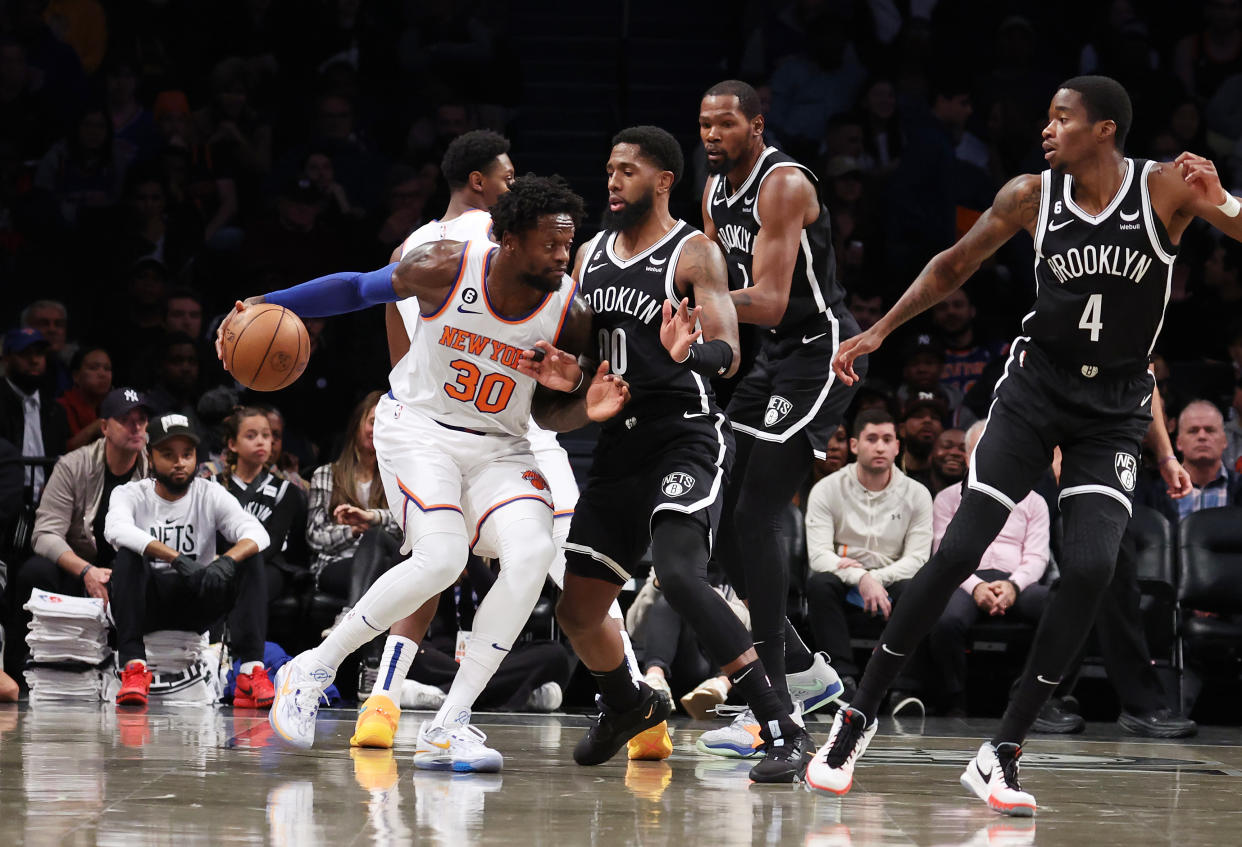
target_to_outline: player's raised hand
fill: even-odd
[[[616,415],[628,402],[630,398],[629,386],[619,375],[609,373],[610,363],[606,360],[601,363],[592,379],[586,395],[586,410],[588,418],[597,422],[605,421]]]
[[[832,367],[838,377],[846,385],[853,385],[860,379],[854,369],[854,362],[858,357],[872,352],[878,348],[882,339],[870,329],[840,343],[838,350],[832,361]]]
[[[1173,163],[1189,186],[1205,200],[1215,206],[1226,202],[1229,196],[1222,186],[1213,161],[1189,152],[1183,152]]]
[[[522,373],[535,379],[542,385],[551,390],[566,392],[573,392],[581,383],[583,372],[576,357],[557,348],[545,340],[538,340],[533,349],[522,351],[517,364],[517,369]]]
[[[662,308],[662,323],[660,331],[660,340],[674,361],[678,363],[684,362],[688,357],[691,346],[702,334],[702,330],[697,326],[702,306],[697,306],[691,311],[688,305],[688,298],[682,298],[675,310],[671,301],[666,299]]]
[[[1171,457],[1159,464],[1162,477],[1166,483],[1168,496],[1173,499],[1180,499],[1190,494],[1193,489],[1193,485],[1189,474],[1176,458]]]

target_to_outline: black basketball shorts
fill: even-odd
[[[734,451],[734,439],[727,419],[718,409],[705,414],[677,411],[656,416],[621,414],[622,423],[605,431],[597,444],[587,482],[577,502],[565,548],[567,571],[576,575],[600,579],[623,585],[650,545],[654,517],[664,511],[687,514],[704,525],[710,546],[717,532]]]
[[[1062,452],[1059,500],[1087,493],[1101,494],[1121,502],[1129,513],[1137,480],[1140,445],[1150,423],[1154,380],[1151,373],[1089,378],[1054,363],[1039,347],[1024,337],[1014,343],[1003,374],[998,381],[983,433],[971,457],[967,486],[992,497],[1011,508],[1026,495],[1050,465],[1054,447],[1060,446]]]

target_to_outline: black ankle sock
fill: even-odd
[[[730,675],[731,682],[742,693],[760,725],[763,732],[771,737],[771,722],[776,721],[781,735],[791,735],[799,729],[790,716],[789,710],[784,706],[778,693],[772,686],[761,661],[755,660]]]
[[[590,671],[593,677],[604,701],[612,709],[618,711],[627,711],[637,706],[641,699],[641,691],[632,678],[627,662],[623,660],[620,666],[611,671],[603,672]]]

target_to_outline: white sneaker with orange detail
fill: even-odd
[[[1033,817],[1037,807],[1035,799],[1030,793],[1022,790],[1018,778],[1020,746],[1012,743],[1003,743],[994,748],[990,742],[984,742],[975,757],[966,767],[960,779],[962,785],[986,803],[992,810],[1002,814],[1019,817]]]

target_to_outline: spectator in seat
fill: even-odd
[[[959,288],[933,308],[931,314],[933,324],[945,346],[945,361],[940,380],[943,385],[963,396],[967,393],[982,374],[986,366],[997,354],[997,347],[980,342],[975,323],[976,310],[965,288]]]
[[[270,538],[259,521],[218,485],[196,477],[198,436],[184,415],[169,412],[150,421],[148,458],[153,477],[130,482],[114,490],[105,521],[104,536],[117,550],[108,587],[123,677],[117,705],[145,705],[152,677],[147,670],[143,635],[161,629],[203,631],[227,613],[230,650],[241,662],[233,706],[260,708],[269,707],[275,694],[262,662],[265,637],[266,590],[256,555],[268,547]],[[217,534],[232,546],[217,556]]]
[[[902,382],[897,391],[897,400],[903,407],[922,392],[942,393],[949,413],[954,412],[961,406],[963,396],[958,390],[946,386],[940,382],[946,360],[945,348],[939,339],[929,333],[920,333],[909,340],[903,349],[902,360]],[[948,423],[948,414],[942,417]]]
[[[1050,519],[1047,505],[1039,494],[1031,491],[1012,511],[1000,533],[984,553],[975,572],[956,589],[928,637],[927,645],[935,678],[941,687],[943,713],[950,716],[966,716],[966,662],[967,632],[976,622],[987,617],[1015,616],[1021,620],[1037,623],[1048,597],[1048,587],[1040,584],[1049,560]],[[937,493],[933,506],[933,550],[937,548],[962,499],[962,485],[952,485]],[[970,455],[984,428],[983,422],[976,422],[966,434],[966,454]]]
[[[169,291],[166,298],[163,325],[166,332],[184,334],[197,341],[204,339],[203,327],[203,303],[201,297],[190,288],[178,288]]]
[[[859,613],[847,614],[852,605],[869,615],[887,618],[905,586],[930,557],[933,532],[931,494],[894,465],[900,444],[892,417],[881,409],[871,409],[858,414],[849,447],[858,459],[814,485],[809,496],[806,519],[808,560],[811,572],[807,587],[811,627],[817,649],[828,652],[845,685],[847,699],[860,669],[853,661],[850,643],[851,622],[858,622]]]
[[[53,468],[37,509],[32,534],[33,554],[17,573],[17,598],[23,603],[35,589],[72,596],[91,597],[108,602],[107,586],[111,576],[115,550],[104,538],[105,518],[114,490],[128,482],[146,478],[148,466],[145,450],[149,410],[143,395],[131,388],[114,388],[100,404],[101,438],[62,457]],[[18,625],[29,623],[29,614],[21,611]]]
[[[48,363],[44,386],[55,397],[59,397],[73,384],[69,365],[75,346],[68,343],[67,333],[68,323],[68,312],[63,303],[53,300],[37,300],[23,309],[21,316],[21,327],[35,329],[41,333],[49,345]]]
[[[933,386],[928,389],[920,389],[909,394],[905,404],[898,433],[902,441],[901,469],[908,475],[912,475],[921,482],[931,474],[931,454],[944,429],[943,422],[948,413],[947,397],[939,386]]]
[[[1215,405],[1206,400],[1196,399],[1187,404],[1178,417],[1176,445],[1183,458],[1181,462],[1190,476],[1193,487],[1189,496],[1174,500],[1163,485],[1152,485],[1140,492],[1140,501],[1159,510],[1175,525],[1188,514],[1204,509],[1242,504],[1242,475],[1224,465],[1223,457],[1227,444],[1223,414]]]
[[[200,427],[196,411],[200,370],[199,349],[191,337],[183,333],[168,333],[158,348],[155,382],[148,396],[154,410],[158,412],[177,412],[189,418],[197,431]]]
[[[307,531],[307,541],[313,558],[311,568],[321,591],[346,599],[350,608],[376,577],[400,556],[402,530],[388,505],[379,474],[373,439],[375,409],[382,392],[375,391],[368,394],[352,413],[341,453],[335,461],[316,470],[311,478]]]
[[[934,497],[948,487],[960,483],[966,474],[967,464],[966,433],[959,429],[945,429],[937,438],[930,453],[928,467],[921,471],[907,471],[908,475],[925,485]]]
[[[272,449],[271,460],[274,466],[289,480],[300,488],[304,493],[309,494],[310,484],[298,473],[300,462],[297,454],[284,450],[285,420],[283,413],[274,406],[262,406],[267,415],[272,436]]]
[[[1226,466],[1236,472],[1242,473],[1242,378],[1239,378],[1234,388],[1232,404],[1232,414],[1225,426],[1226,444],[1223,460]]]
[[[204,463],[200,468],[200,475],[222,485],[245,509],[262,523],[269,536],[270,546],[263,556],[268,598],[273,600],[281,596],[287,583],[294,574],[305,571],[308,564],[305,536],[307,513],[307,501],[305,493],[273,467],[272,434],[267,412],[260,408],[243,406],[225,420],[225,450],[220,460]]]
[[[67,443],[67,450],[74,450],[99,438],[102,433],[103,420],[98,413],[100,404],[112,389],[113,372],[111,359],[107,350],[97,345],[83,345],[75,354],[70,366],[73,384],[57,401],[65,411],[69,427],[70,437]]]
[[[39,331],[29,328],[10,330],[4,337],[3,352],[5,375],[0,388],[0,436],[19,447],[23,457],[55,457],[64,454],[69,435],[69,425],[64,409],[42,388],[50,346]],[[26,479],[36,501],[44,485],[45,473],[41,467],[28,468]]]
[[[885,314],[884,299],[881,293],[864,290],[855,290],[850,292],[847,298],[847,306],[864,332]]]

